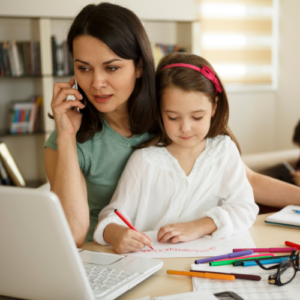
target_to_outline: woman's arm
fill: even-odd
[[[87,191],[85,181],[79,166],[76,142],[76,135],[81,123],[82,115],[75,110],[70,110],[71,107],[77,107],[83,110],[84,106],[80,101],[65,101],[68,95],[73,95],[78,99],[83,99],[78,90],[72,89],[74,82],[74,77],[68,82],[64,83],[62,82],[54,84],[52,101],[51,106],[57,130],[57,137],[56,141],[57,147],[57,152],[47,147],[45,151],[45,162],[46,172],[50,183],[51,189],[59,197],[76,244],[80,246],[85,240],[86,235],[89,229],[89,211],[87,199]]]
[[[300,188],[294,185],[272,178],[255,172],[245,165],[247,177],[252,187],[254,192],[254,196],[256,203],[276,207],[284,207],[288,205],[300,205]]]
[[[63,208],[72,233],[77,246],[81,246],[84,242],[89,229],[89,209],[87,201],[87,192],[85,180],[79,167],[76,148],[76,142],[74,146],[71,141],[63,140],[65,141],[60,142],[58,137],[57,142],[57,152],[49,148],[46,148],[45,153],[45,166],[48,179],[50,183],[51,189],[59,198]],[[60,151],[61,148],[64,151]]]

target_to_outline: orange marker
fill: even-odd
[[[212,273],[207,272],[203,273],[192,272],[188,271],[181,271],[171,270],[167,270],[167,274],[178,275],[188,276],[195,277],[207,278],[214,279],[227,280],[231,280],[231,281],[235,280],[235,276],[233,275],[228,275]]]

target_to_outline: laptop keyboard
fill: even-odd
[[[121,285],[130,281],[139,275],[141,273],[114,269],[101,266],[94,264],[88,264],[84,263],[84,267],[88,278],[91,285],[92,289],[97,291],[97,294],[105,294],[110,291],[114,290]]]

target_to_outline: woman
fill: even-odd
[[[51,106],[56,125],[56,129],[45,144],[45,166],[51,189],[59,197],[76,243],[79,247],[84,241],[92,241],[92,236],[100,210],[109,203],[125,165],[132,152],[134,147],[150,139],[155,131],[157,105],[155,100],[154,67],[150,44],[146,33],[139,19],[128,9],[109,3],[85,6],[75,19],[68,34],[68,45],[74,60],[75,76],[78,82],[79,90],[72,89],[74,78],[67,83],[55,83]],[[300,194],[298,188],[280,185],[274,180],[255,173],[246,168],[248,178],[253,188],[257,202],[280,207],[286,205],[283,199],[289,199],[289,203],[296,203]],[[65,101],[68,95],[74,95],[79,101]],[[82,109],[82,114],[73,109],[71,107]]]

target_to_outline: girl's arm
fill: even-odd
[[[249,167],[245,165],[247,177],[253,189],[256,203],[257,203],[269,206],[280,207],[284,207],[288,205],[300,205],[300,188],[294,185],[272,178],[252,171]]]
[[[249,182],[247,179],[244,165],[241,159],[237,148],[234,143],[230,140],[230,143],[224,145],[224,156],[220,158],[219,163],[220,163],[219,172],[221,172],[222,179],[219,190],[218,195],[220,199],[219,205],[211,208],[204,214],[208,217],[212,218],[218,229],[213,233],[213,237],[224,238],[248,229],[253,225],[259,210],[258,206],[255,204],[253,191]]]
[[[205,235],[211,234],[218,228],[212,219],[208,217],[205,217],[198,220],[193,221],[184,223],[178,223],[166,225],[159,229],[157,238],[160,243],[164,243],[168,241],[169,243],[174,244],[180,242],[186,242],[190,241],[195,240]]]
[[[142,175],[141,176],[142,162],[142,150],[138,150],[133,153],[128,162],[119,181],[118,185],[109,205],[104,208],[100,213],[98,219],[98,224],[94,232],[94,240],[98,243],[104,245],[111,244],[116,253],[126,253],[136,251],[138,251],[147,245],[150,246],[152,245],[151,241],[145,234],[137,232],[129,228],[114,212],[115,209],[118,209],[130,223],[134,225],[139,204]]]
[[[89,211],[87,199],[87,191],[85,181],[79,166],[76,143],[76,135],[81,123],[81,114],[74,110],[69,110],[73,105],[81,109],[85,107],[80,101],[65,101],[67,95],[73,95],[79,100],[81,96],[77,90],[71,88],[74,83],[74,78],[67,83],[54,83],[53,96],[51,105],[55,121],[58,136],[56,141],[57,145],[57,152],[47,147],[45,151],[45,167],[52,191],[59,197],[71,230],[77,246],[82,245],[84,241],[89,228]]]

